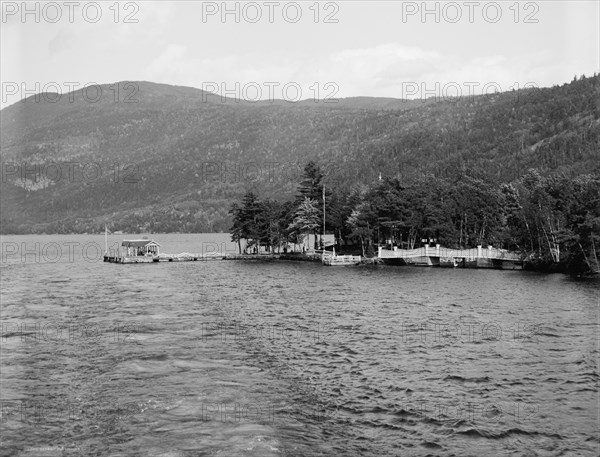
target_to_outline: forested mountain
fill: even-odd
[[[250,190],[264,197],[285,200],[295,195],[304,164],[313,159],[325,173],[324,185],[346,190],[375,182],[379,174],[409,182],[427,175],[431,181],[467,176],[497,184],[512,182],[533,167],[543,176],[554,174],[570,177],[599,172],[600,130],[600,76],[594,76],[551,88],[521,90],[493,95],[440,100],[410,101],[362,97],[341,100],[337,103],[237,102],[191,88],[136,82],[101,86],[101,97],[95,102],[96,91],[36,95],[1,110],[2,177],[0,203],[2,233],[40,233],[100,232],[107,222],[112,229],[134,232],[188,232],[227,231],[231,224],[229,205]]]

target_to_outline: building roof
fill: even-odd
[[[122,246],[129,247],[145,247],[145,246],[150,244],[158,246],[160,246],[159,244],[152,240],[124,240],[123,239]]]

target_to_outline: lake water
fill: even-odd
[[[3,236],[0,273],[2,316],[2,412],[1,425],[2,455],[175,456],[598,456],[599,281],[578,281],[565,276],[509,271],[372,266],[330,267],[304,262],[227,261],[118,265],[101,262],[104,236]],[[236,250],[227,235],[147,235],[159,242],[164,253]],[[111,235],[110,245],[125,237]]]

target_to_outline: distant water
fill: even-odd
[[[598,456],[598,430],[599,282],[577,281],[561,275],[543,275],[529,272],[401,267],[324,267],[315,263],[230,261],[120,265],[102,263],[94,245],[104,249],[104,236],[2,236],[1,290],[2,324],[1,455],[171,456]],[[201,252],[226,242],[224,249],[235,250],[227,235],[146,235],[160,243],[163,252]],[[132,236],[110,236],[110,243]]]

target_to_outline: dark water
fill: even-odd
[[[599,455],[598,377],[599,283],[591,281],[576,281],[561,275],[542,275],[525,272],[398,267],[326,267],[310,263],[205,262],[138,265],[103,264],[89,245],[85,259],[80,249],[90,242],[104,247],[103,236],[2,237],[1,291],[2,313],[2,455],[206,456],[576,456]],[[156,235],[165,252],[202,251],[202,243],[228,241],[219,235]],[[23,246],[31,252],[22,256]]]

